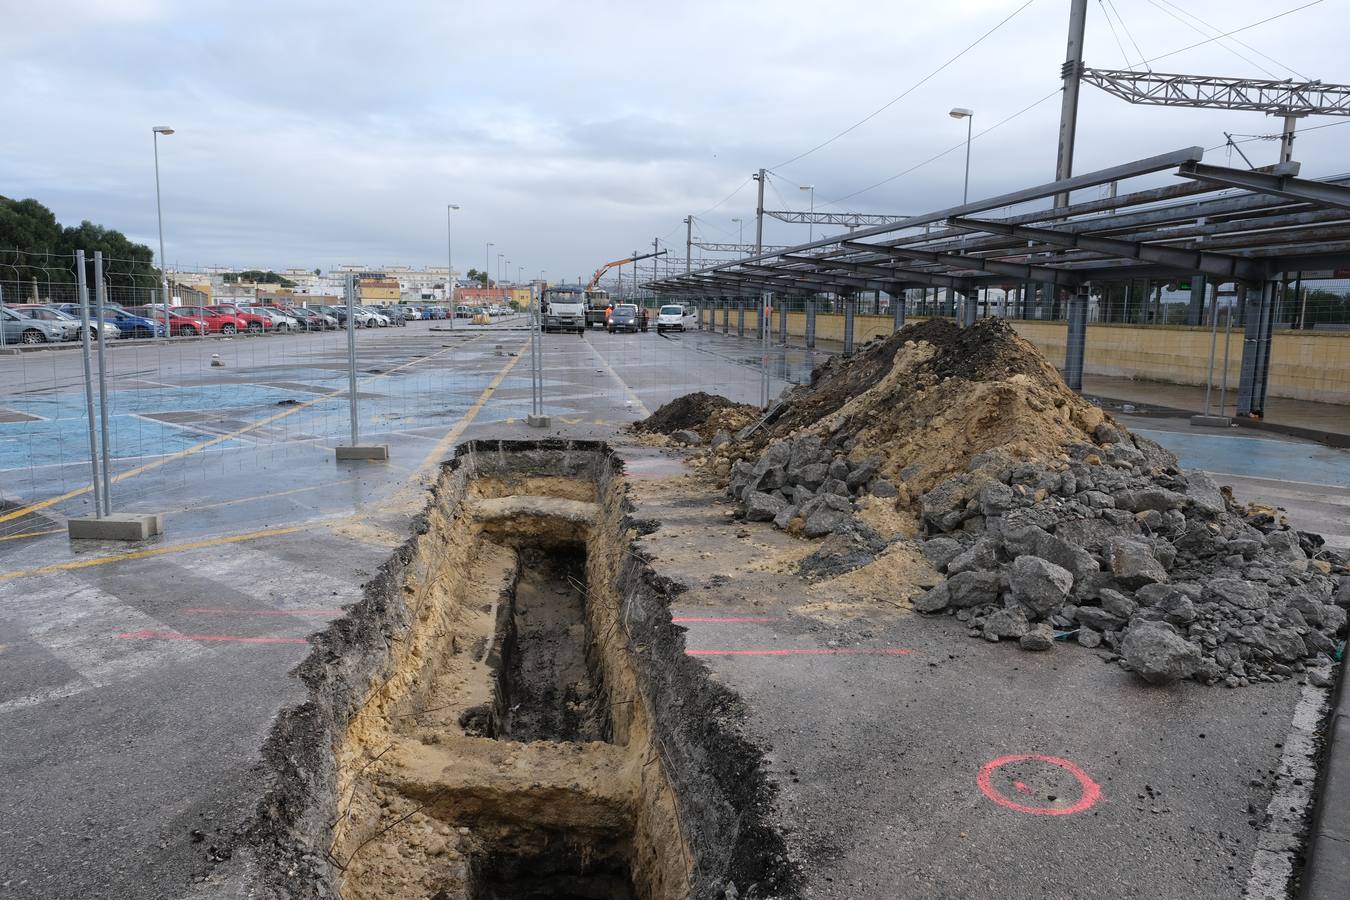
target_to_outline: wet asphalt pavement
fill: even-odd
[[[0,438],[0,489],[9,505],[43,507],[0,523],[0,644],[0,773],[11,810],[0,821],[0,896],[184,897],[207,871],[231,872],[226,835],[249,814],[258,794],[257,749],[277,710],[298,698],[290,670],[305,654],[304,637],[334,617],[405,534],[428,476],[457,442],[474,437],[605,437],[668,399],[699,388],[759,402],[758,347],[721,335],[550,336],[545,341],[546,430],[528,429],[529,369],[521,333],[505,327],[449,335],[417,322],[405,329],[361,333],[362,442],[390,444],[391,464],[336,464],[332,448],[347,441],[346,396],[326,396],[343,383],[344,334],[116,349],[121,422],[114,497],[120,510],[166,512],[166,535],[144,548],[68,542],[64,517],[87,513],[88,462],[79,456],[82,423],[65,413],[79,384],[77,355],[65,350],[0,359],[1,404],[53,424],[43,440]],[[769,741],[793,843],[805,856],[813,897],[1239,897],[1252,869],[1255,831],[1301,689],[1289,683],[1235,691],[1202,688],[1146,689],[1087,651],[1034,655],[970,640],[946,623],[903,618],[848,624],[838,636],[787,615],[768,623],[691,625],[691,637],[712,648],[818,647],[830,640],[913,650],[904,655],[715,656],[708,663],[750,702],[753,729]],[[1349,455],[1303,478],[1286,464],[1281,470],[1239,472],[1250,494],[1278,487],[1294,521],[1336,522]],[[804,378],[824,356],[774,350],[770,394]],[[1101,789],[1082,811],[1052,816],[1013,808],[1061,805],[1084,785],[1069,764]],[[988,774],[988,793],[981,789],[980,768],[1007,755],[1053,757],[1003,762]],[[765,596],[785,610],[793,598]]]

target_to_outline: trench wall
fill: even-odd
[[[1085,374],[1189,385],[1205,385],[1212,337],[1208,328],[1180,326],[1140,326],[1110,323],[1088,323],[1084,368]],[[1350,405],[1350,332],[1321,332],[1312,330],[1275,332],[1272,342],[1268,396],[1327,403]],[[1010,320],[1014,328],[1058,367],[1064,362],[1068,327],[1065,322]],[[860,342],[892,333],[892,317],[888,315],[856,315],[854,323],[855,340]],[[817,340],[842,342],[844,334],[843,314],[818,312],[816,319]],[[1243,340],[1241,329],[1236,326],[1230,339],[1229,386],[1235,393],[1240,371]],[[800,338],[805,336],[805,312],[788,312],[788,334]],[[1220,384],[1223,355],[1223,331],[1219,331],[1213,384]],[[746,336],[758,334],[757,310],[752,306],[746,310]],[[736,310],[732,309],[729,322],[732,334],[736,328]],[[717,330],[721,329],[721,310],[716,311]],[[907,322],[921,322],[923,317],[908,317]],[[777,335],[777,317],[771,322]]]

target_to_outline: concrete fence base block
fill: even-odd
[[[546,415],[537,415],[529,414],[526,421],[528,426],[538,428],[545,428],[550,426],[551,422],[551,418]]]
[[[102,518],[92,517],[73,518],[68,520],[68,535],[70,539],[93,540],[143,541],[162,533],[161,520],[159,514],[113,514]]]
[[[390,457],[388,445],[377,445],[373,446],[340,446],[336,448],[336,461],[388,461]]]
[[[1190,426],[1197,427],[1226,428],[1232,426],[1232,420],[1226,416],[1216,416],[1194,415],[1190,417]]]

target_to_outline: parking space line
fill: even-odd
[[[346,387],[288,408],[247,426],[200,443],[118,474],[112,478],[113,482],[120,482],[261,428],[320,403],[345,394]],[[86,486],[0,514],[0,523],[12,520],[92,491],[92,486]],[[414,358],[408,362],[368,377],[372,379],[378,379],[420,363],[430,360],[446,352],[461,348],[469,341],[448,347],[426,356]]]
[[[875,655],[898,656],[913,654],[914,650],[906,648],[803,648],[759,649],[686,649],[686,656],[748,656],[779,657],[803,655],[807,656],[826,655]]]
[[[652,416],[651,412],[623,378],[616,371],[590,340],[585,341],[593,354],[601,363],[611,376],[621,385],[627,397],[642,414],[644,418]]]
[[[117,634],[122,639],[167,640],[183,641],[232,642],[254,644],[308,644],[307,639],[292,637],[246,636],[204,634],[183,634],[171,631],[147,629]]]
[[[64,529],[53,529],[49,530],[37,531],[10,535],[0,536],[0,542],[39,537],[62,533],[66,530]]]
[[[266,529],[187,542],[76,560],[23,570],[0,573],[0,582],[35,576],[75,570],[114,563],[214,547],[300,532],[333,525],[343,521],[350,521],[352,517],[344,517],[340,519],[326,519],[298,525]]]
[[[516,356],[510,357],[506,363],[496,374],[465,413],[435,445],[415,471],[420,473],[436,464],[450,447],[463,433],[474,420],[523,355],[525,347],[524,343]]]

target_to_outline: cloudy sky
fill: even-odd
[[[569,279],[660,237],[683,254],[684,215],[696,214],[696,234],[707,240],[736,240],[739,215],[752,236],[755,167],[771,167],[766,207],[806,208],[813,183],[817,208],[896,213],[940,208],[960,199],[966,127],[946,114],[953,105],[975,109],[971,197],[1051,180],[1069,0],[965,0],[953,3],[862,0],[642,4],[585,0],[516,0],[472,4],[451,0],[191,0],[0,0],[0,195],[39,198],[66,224],[89,218],[154,245],[155,207],[151,126],[165,124],[178,130],[160,145],[167,256],[176,267],[438,264],[446,257],[445,203],[461,204],[452,224],[456,266],[482,265],[487,241],[529,274]],[[1307,3],[1298,0],[1090,0],[1085,61],[1109,69],[1151,58],[1157,71],[1350,82],[1344,44],[1350,13],[1344,0],[1325,0],[1224,40],[1171,52]],[[1223,131],[1248,136],[1276,131],[1279,123],[1260,114],[1136,107],[1085,86],[1075,171],[1082,172],[1185,146],[1211,147],[1208,162],[1227,162]],[[1296,147],[1306,175],[1346,171],[1350,119],[1323,118]],[[804,242],[807,228],[770,222],[766,243]],[[1241,145],[1257,165],[1274,161],[1277,144],[1257,139]],[[1011,14],[1013,18],[920,87],[913,86]],[[908,91],[905,96],[829,145],[788,163]],[[949,153],[901,177],[873,186],[948,149]]]

